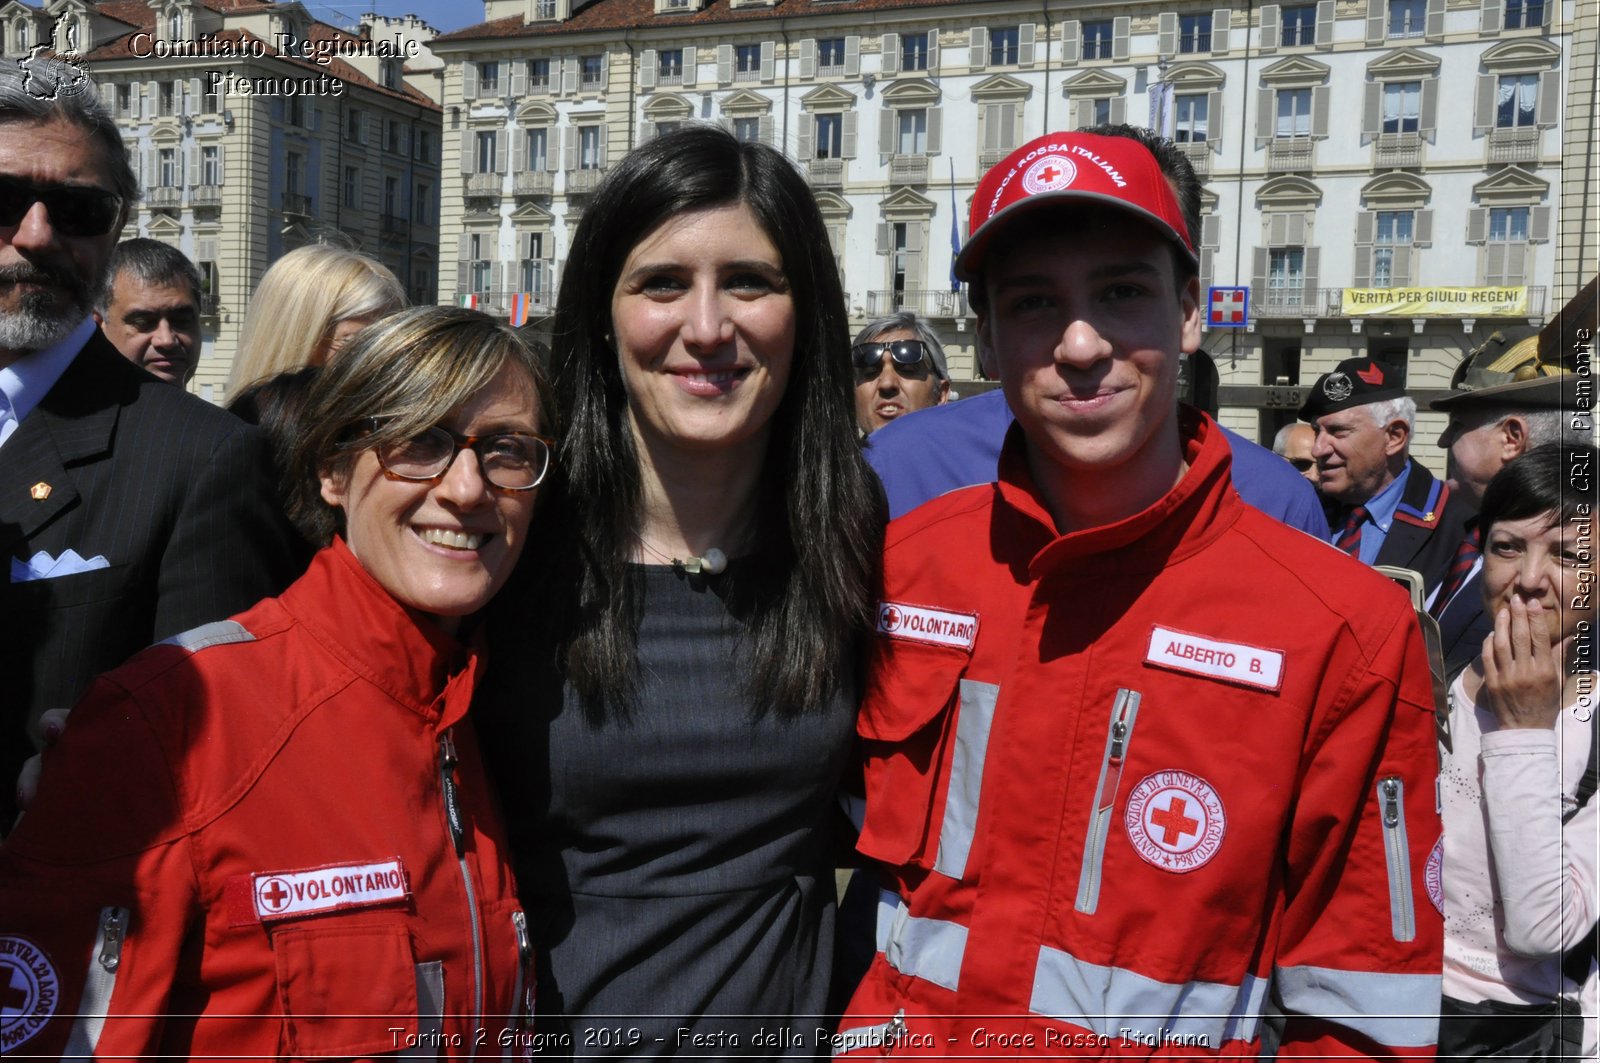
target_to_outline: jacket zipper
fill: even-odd
[[[1075,908],[1085,914],[1093,914],[1097,909],[1101,885],[1101,872],[1105,847],[1114,810],[1115,800],[1141,698],[1139,692],[1122,688],[1117,691],[1112,708],[1104,753],[1090,816]]]
[[[512,999],[517,1010],[513,1023],[513,1032],[518,1033],[530,1029],[534,1006],[531,972],[532,949],[525,912],[515,911],[511,915],[519,957],[519,965]],[[512,1038],[503,1055],[504,1059],[521,1058],[516,1038]]]
[[[130,909],[119,907],[105,907],[100,913],[98,930],[85,983],[80,1011],[65,1048],[63,1058],[67,1060],[90,1059],[94,1057],[110,1006],[130,917]]]
[[[440,778],[447,824],[465,889],[473,955],[473,1028],[482,1027],[483,995],[483,966],[481,933],[474,882],[466,857],[465,829],[457,798],[454,770],[458,761],[451,730],[447,729],[440,737],[439,746]],[[476,1058],[476,1043],[469,1048],[467,1059]]]
[[[1378,790],[1381,805],[1390,898],[1393,937],[1396,942],[1409,942],[1415,939],[1415,923],[1410,875],[1409,852],[1403,803],[1404,793],[1402,780],[1394,775],[1379,779]]]

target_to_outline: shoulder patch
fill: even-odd
[[[12,935],[0,935],[0,1044],[8,1050],[17,1049],[44,1029],[56,1012],[60,994],[59,977],[48,955],[28,938]]]
[[[205,624],[162,640],[158,645],[173,645],[191,653],[213,646],[254,641],[256,637],[236,621],[227,620]]]

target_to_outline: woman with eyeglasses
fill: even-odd
[[[563,424],[562,483],[553,483],[537,543],[524,562],[530,585],[501,597],[494,620],[494,662],[481,701],[492,770],[502,791],[538,966],[539,1027],[576,1055],[815,1055],[830,968],[838,785],[849,759],[857,702],[859,653],[870,625],[880,529],[875,491],[855,437],[844,304],[824,225],[802,177],[780,153],[708,126],[659,137],[625,157],[603,181],[575,234],[554,319],[555,390]]]
[[[857,335],[851,350],[856,382],[855,399],[857,422],[862,434],[870,434],[901,415],[947,402],[951,386],[943,347],[930,328],[914,312],[904,311],[870,322]]]
[[[1495,623],[1478,659],[1456,678],[1450,687],[1447,737],[1442,744],[1440,786],[1443,826],[1439,877],[1430,877],[1429,892],[1446,916],[1439,1058],[1595,1059],[1600,976],[1596,969],[1596,923],[1600,908],[1600,863],[1596,851],[1600,801],[1596,796],[1596,658],[1595,654],[1594,447],[1546,444],[1509,463],[1489,481],[1478,518],[1484,531],[1481,578],[1485,610]]]
[[[527,1033],[531,953],[499,818],[467,711],[483,669],[480,614],[521,555],[551,451],[540,409],[544,389],[533,358],[511,329],[471,310],[423,308],[397,314],[368,330],[315,381],[293,465],[320,486],[325,547],[283,596],[154,646],[94,683],[45,761],[38,797],[0,851],[0,985],[6,1010],[5,1050],[49,1058],[363,1058],[417,1049],[457,1059]]]

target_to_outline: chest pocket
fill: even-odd
[[[438,1016],[444,1014],[443,980],[437,964],[416,965],[409,930],[396,922],[339,920],[338,924],[281,928],[272,935],[276,972],[284,1019],[287,1054],[296,1059],[365,1056],[394,1052],[397,1041],[438,1030]],[[419,1008],[419,999],[427,999],[426,1007]]]
[[[986,751],[999,687],[963,678],[969,657],[957,649],[884,639],[877,645],[858,725],[866,756],[867,809],[859,846],[863,853],[893,865],[914,865],[959,879],[964,874],[978,815]]]

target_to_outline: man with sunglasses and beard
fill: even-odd
[[[856,405],[858,424],[863,434],[871,434],[904,414],[947,403],[951,386],[942,345],[925,323],[909,310],[870,322],[857,335],[852,350],[856,384]]]
[[[231,415],[129,364],[97,328],[90,310],[138,189],[120,134],[79,69],[55,60],[32,58],[0,61],[0,543],[8,567],[0,593],[0,831],[8,830],[15,813],[11,784],[23,763],[47,738],[41,715],[73,704],[90,679],[148,645],[234,614],[284,587],[292,576],[291,532],[275,500],[270,457],[260,433]]]

